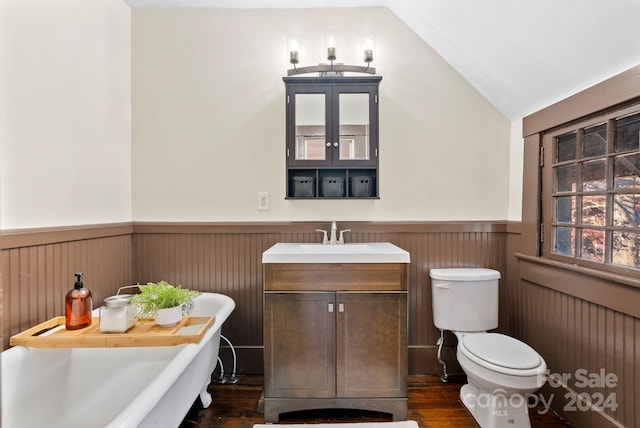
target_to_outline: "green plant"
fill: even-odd
[[[154,315],[158,309],[172,308],[189,302],[195,297],[201,293],[194,290],[183,289],[181,285],[175,287],[165,281],[161,281],[157,283],[149,282],[145,285],[138,284],[140,289],[140,293],[134,295],[131,299],[131,303],[137,305],[141,315],[149,317]]]

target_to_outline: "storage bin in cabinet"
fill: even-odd
[[[343,197],[345,192],[345,181],[344,177],[322,177],[322,196],[327,197]]]
[[[352,197],[369,197],[373,196],[373,177],[369,176],[354,176],[350,178],[351,192]]]
[[[315,178],[307,176],[292,177],[293,183],[293,197],[315,197]]]

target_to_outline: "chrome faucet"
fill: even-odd
[[[325,230],[320,229],[316,229],[317,232],[319,232],[323,233],[323,239],[322,244],[324,245],[329,243],[327,236],[327,231]]]
[[[331,232],[330,237],[329,244],[333,245],[338,243],[337,236],[336,237],[337,231],[337,225],[335,221],[334,220],[331,224]]]
[[[325,244],[335,245],[336,244],[344,244],[344,235],[343,237],[344,232],[350,232],[352,229],[347,229],[339,231],[339,239],[338,236],[337,222],[333,221],[330,228],[330,236],[328,239],[327,231],[322,229],[316,229],[317,232],[323,233],[323,239],[322,243]]]
[[[344,232],[351,232],[351,229],[344,229],[346,230],[341,230],[339,235],[338,244],[344,244],[344,238],[343,236]]]

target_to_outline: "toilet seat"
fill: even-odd
[[[506,374],[518,376],[536,376],[543,361],[539,354],[532,348],[528,345],[512,337],[496,333],[480,333],[478,334],[467,334],[463,336],[459,342],[458,348],[463,355],[478,364],[494,371]]]

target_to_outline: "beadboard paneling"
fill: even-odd
[[[104,298],[115,293],[121,284],[130,283],[132,278],[131,259],[131,227],[119,227],[93,227],[40,231],[43,244],[39,244],[38,232],[33,231],[0,235],[3,247],[0,251],[2,296],[2,349],[7,348],[10,336],[55,316],[64,315],[64,301],[66,293],[72,288],[75,281],[74,273],[79,271],[84,273],[83,283],[92,291],[94,306],[101,305]]]
[[[566,392],[616,394],[617,409],[600,414],[592,412],[570,412],[566,416],[578,426],[639,426],[637,412],[640,407],[640,372],[637,368],[640,344],[636,302],[640,291],[634,283],[624,284],[588,272],[570,273],[571,269],[518,254],[521,244],[520,226],[516,224],[488,222],[436,223],[339,223],[339,229],[351,228],[347,242],[391,242],[410,252],[409,281],[409,354],[411,374],[440,373],[435,344],[439,334],[432,321],[429,269],[447,267],[490,267],[502,272],[500,295],[500,329],[527,342],[542,354],[552,373],[570,373],[573,378],[564,389],[545,389],[547,394],[555,394],[554,407],[562,413]],[[224,327],[224,333],[238,349],[238,373],[262,373],[262,252],[277,242],[318,242],[320,237],[315,228],[329,228],[327,223],[307,223],[221,224],[172,224],[152,223],[23,231],[0,234],[0,287],[3,350],[7,346],[9,336],[63,312],[64,296],[73,284],[73,273],[79,270],[85,272],[85,282],[92,291],[96,305],[123,285],[163,279],[189,287],[227,294],[236,300],[237,308]],[[576,387],[575,374],[579,368],[591,373],[614,373],[618,380],[614,387]],[[455,339],[450,335],[446,337],[444,357],[451,374],[459,370],[455,360]],[[223,346],[220,353],[228,372],[232,358]]]
[[[545,388],[546,395],[555,394],[554,407],[561,412],[567,403],[565,394],[573,388],[578,393],[615,393],[617,408],[600,414],[593,412],[569,412],[566,416],[577,426],[639,426],[640,392],[635,385],[639,385],[640,325],[637,315],[640,290],[632,280],[623,285],[612,277],[591,272],[572,272],[573,267],[551,263],[518,253],[522,247],[519,224],[489,222],[435,223],[346,223],[339,223],[339,229],[353,229],[346,237],[348,242],[390,241],[410,252],[409,281],[409,354],[411,374],[438,373],[442,370],[435,357],[438,333],[432,321],[429,269],[447,267],[490,267],[502,272],[500,292],[500,329],[527,342],[542,354],[552,373],[570,373],[573,378],[564,389]],[[7,346],[9,336],[63,312],[64,296],[73,284],[73,272],[81,269],[98,305],[122,285],[163,279],[202,290],[228,294],[236,300],[237,308],[224,327],[224,333],[238,347],[238,373],[262,373],[262,252],[277,242],[319,242],[315,228],[329,228],[327,223],[195,224],[134,223],[125,225],[23,231],[0,234],[0,292],[3,350]],[[601,368],[619,378],[614,387],[580,388],[574,383],[577,369],[597,374]],[[448,335],[444,355],[451,374],[459,369],[455,361],[455,339]],[[223,345],[221,352],[226,371],[230,371],[231,357]]]
[[[262,373],[262,252],[277,242],[318,242],[320,235],[314,230],[329,227],[328,223],[303,222],[250,224],[236,223],[194,224],[134,223],[130,225],[21,231],[1,234],[3,350],[7,345],[9,336],[63,312],[64,296],[73,284],[73,273],[78,270],[85,272],[85,283],[92,291],[96,307],[105,297],[114,294],[119,286],[161,280],[201,290],[224,293],[234,298],[238,306],[224,327],[224,333],[238,349],[238,372]],[[439,335],[432,321],[429,269],[439,267],[490,267],[503,272],[503,284],[508,280],[505,263],[507,224],[490,222],[431,223],[390,223],[347,222],[338,224],[340,229],[353,229],[346,236],[347,242],[392,242],[410,252],[412,261],[409,267],[409,291],[410,373],[438,373],[441,369],[435,358],[435,344]],[[445,357],[450,367],[456,367],[453,343],[450,337]],[[508,326],[506,292],[508,287],[502,286],[503,311],[502,318]],[[226,364],[229,356],[223,355]]]
[[[568,375],[567,389],[548,385],[543,389],[547,396],[553,395],[553,404],[556,411],[578,426],[612,426],[639,427],[638,414],[640,407],[640,392],[637,387],[640,383],[639,359],[640,355],[640,320],[636,317],[561,291],[556,289],[554,282],[559,278],[585,287],[612,290],[616,287],[626,287],[626,293],[635,292],[636,305],[640,298],[640,289],[625,285],[614,285],[604,280],[592,278],[588,281],[581,280],[582,275],[554,265],[542,263],[537,264],[529,258],[520,259],[521,280],[513,282],[512,292],[511,325],[513,334],[533,347],[544,357],[551,373]],[[605,408],[604,413],[575,411],[576,406],[564,395],[572,391],[599,400],[598,394],[611,398],[617,409]],[[615,385],[605,386],[602,372],[615,375]],[[584,382],[585,376],[597,376],[595,385]],[[613,301],[618,300],[611,290],[607,298]],[[572,274],[573,279],[565,277]]]
[[[224,326],[223,334],[231,340],[242,358],[238,358],[238,371],[248,373],[262,373],[262,252],[277,242],[319,242],[320,236],[315,230],[329,227],[329,223],[316,223],[248,224],[182,225],[134,224],[133,249],[134,282],[142,282],[164,280],[190,288],[227,294],[236,300],[236,309]],[[489,267],[502,271],[505,277],[506,223],[338,223],[339,229],[352,229],[346,236],[347,242],[391,242],[410,252],[411,262],[409,269],[409,335],[411,373],[432,373],[441,369],[435,358],[435,345],[440,333],[433,327],[428,269],[439,267]],[[455,367],[455,353],[451,350],[446,354],[451,367]],[[507,321],[507,303],[504,299],[504,317]]]

